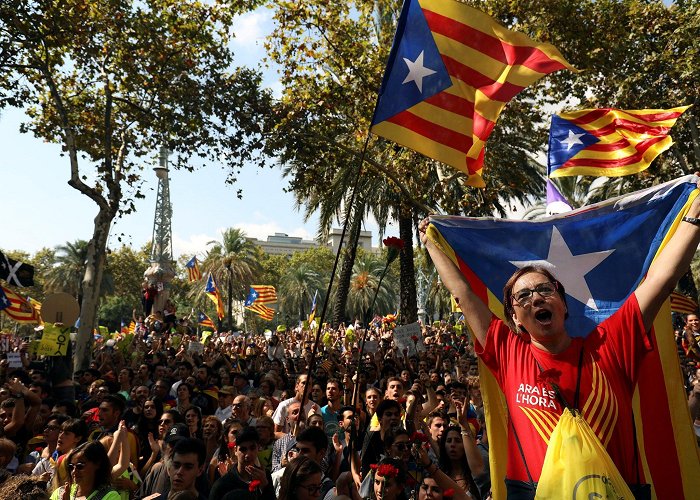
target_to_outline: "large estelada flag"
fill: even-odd
[[[2,302],[0,309],[12,319],[17,322],[22,323],[41,323],[42,321],[39,313],[36,308],[31,305],[29,301],[20,296],[13,291],[5,287],[0,287],[0,302]]]
[[[646,169],[657,156],[674,144],[669,133],[678,118],[689,106],[666,109],[623,110],[607,108],[601,109],[587,109],[553,115],[550,130],[548,164],[548,173],[550,177],[559,177],[581,175],[614,177],[637,173]]]
[[[670,297],[670,305],[672,312],[683,314],[695,314],[698,310],[698,304],[695,300],[690,297],[684,295],[674,291]]]
[[[520,267],[527,264],[539,264],[549,267],[566,288],[569,317],[565,325],[571,336],[585,336],[599,323],[615,312],[640,283],[654,258],[673,233],[692,200],[697,196],[696,177],[689,176],[660,186],[538,221],[517,221],[501,219],[480,219],[444,216],[431,217],[428,235],[460,269],[474,291],[498,317],[503,318],[502,289],[509,277]],[[671,322],[671,310],[667,300],[654,322],[654,350],[644,358],[633,400],[639,448],[647,482],[652,483],[657,498],[696,498],[700,487],[700,461],[688,409]],[[487,415],[492,483],[496,498],[506,498],[502,480],[508,458],[505,439],[496,438],[508,435],[505,401],[493,375],[483,364],[480,371]]]
[[[207,283],[205,287],[205,292],[208,297],[213,301],[216,306],[218,319],[222,319],[224,316],[224,308],[222,298],[214,278],[210,272]]]
[[[405,0],[387,65],[372,123],[372,132],[467,173],[470,186],[485,186],[481,174],[483,168],[485,144],[505,104],[522,90],[547,74],[560,69],[573,69],[552,45],[535,41],[523,34],[509,30],[484,13],[456,0]]]

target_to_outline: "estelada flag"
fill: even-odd
[[[468,175],[467,184],[481,187],[485,185],[481,175],[484,159],[484,147],[503,108],[515,95],[547,74],[562,69],[573,69],[551,44],[535,42],[524,34],[509,30],[484,13],[456,0],[405,0],[402,9],[372,122],[372,132],[453,167]]]
[[[197,281],[202,278],[202,274],[199,268],[198,263],[196,256],[194,256],[184,265],[187,269],[189,282]]]
[[[674,232],[698,192],[696,188],[697,177],[689,177],[539,221],[521,221],[440,216],[432,217],[427,236],[458,266],[473,290],[497,317],[503,318],[502,289],[507,280],[518,268],[528,264],[546,265],[566,288],[569,318],[566,322],[567,332],[573,336],[586,336],[596,325],[611,316],[633,292],[644,277],[652,261]],[[644,356],[632,402],[640,456],[646,480],[659,498],[696,498],[700,487],[700,460],[688,411],[671,321],[670,301],[666,301],[654,322],[652,333],[653,350]],[[495,498],[505,498],[504,486],[499,478],[504,478],[508,459],[519,460],[519,456],[508,456],[505,437],[508,433],[505,399],[493,375],[482,363],[480,373],[485,403],[490,449],[491,474]]]
[[[553,115],[550,130],[548,162],[548,176],[559,177],[581,175],[614,177],[637,173],[646,169],[657,156],[669,148],[674,143],[669,133],[676,121],[689,106],[665,109],[622,110],[609,108],[599,109],[587,109]]]
[[[244,304],[246,307],[256,303],[261,304],[275,303],[277,300],[276,290],[274,286],[270,285],[251,285],[248,296]]]
[[[224,316],[224,308],[222,299],[219,291],[213,276],[210,272],[207,283],[205,287],[205,292],[208,297],[213,301],[216,306],[218,319],[222,319]]]
[[[22,323],[41,323],[42,321],[40,316],[36,309],[26,300],[8,288],[4,287],[0,287],[5,296],[6,301],[10,304],[3,308],[2,311],[15,321]]]
[[[200,326],[205,327],[215,328],[215,325],[209,316],[204,313],[200,311],[198,314],[197,319]]]
[[[263,304],[255,303],[249,306],[246,306],[246,309],[260,316],[267,321],[271,321],[274,317],[275,312],[274,309],[270,308]]]

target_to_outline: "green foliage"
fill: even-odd
[[[140,251],[136,252],[128,246],[122,246],[121,248],[108,254],[107,264],[113,278],[114,286],[114,294],[124,298],[133,304],[132,307],[138,307],[141,301],[142,289],[142,284],[144,280],[144,273],[148,265],[148,255]]]
[[[102,301],[98,314],[99,325],[107,326],[110,332],[120,331],[122,320],[127,326],[132,319],[132,313],[135,306],[130,297],[118,295],[111,295]]]

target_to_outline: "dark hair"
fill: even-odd
[[[320,465],[313,460],[305,456],[301,455],[289,462],[284,471],[280,484],[280,492],[278,498],[282,499],[293,500],[297,499],[297,491],[298,486],[314,474],[318,474],[322,472]]]
[[[347,411],[349,411],[355,414],[357,413],[355,408],[353,406],[347,405],[346,406],[342,406],[337,412],[337,414],[338,418],[342,418],[343,414]]]
[[[68,421],[70,418],[69,416],[61,413],[53,412],[46,418],[46,423],[47,423],[53,420],[57,421],[60,426],[62,426],[64,422]]]
[[[559,282],[549,270],[541,266],[528,265],[517,270],[509,279],[506,283],[503,289],[504,323],[513,331],[518,331],[514,323],[512,317],[514,313],[514,308],[512,302],[513,287],[519,278],[526,274],[533,273],[537,273],[547,277],[549,281],[556,284],[556,290],[566,307],[566,298],[564,286]],[[568,319],[568,308],[564,318]]]
[[[254,427],[250,426],[244,426],[236,435],[236,444],[238,445],[245,442],[254,442],[257,444],[260,438],[258,432]]]
[[[88,427],[86,423],[83,419],[76,418],[72,418],[62,423],[61,427],[61,431],[66,432],[70,432],[81,438],[80,442],[84,441],[88,436],[89,432]]]
[[[461,437],[461,428],[457,426],[449,426],[444,431],[439,443],[439,468],[444,471],[452,471],[452,463],[447,455],[446,447],[446,443],[449,433],[456,432],[460,437],[460,442],[462,442]],[[469,466],[466,454],[466,450],[464,450],[464,454],[460,461],[460,468],[463,476],[467,482],[468,486],[468,492],[473,495],[477,495],[476,498],[478,498],[478,489],[472,478],[472,473]]]
[[[71,417],[76,417],[77,406],[73,400],[67,399],[62,399],[54,403],[54,407],[65,407],[66,409],[65,414]]]
[[[191,371],[193,368],[192,364],[190,362],[186,361],[181,361],[176,364],[176,365],[178,368],[183,367]]]
[[[111,405],[115,409],[119,411],[120,415],[123,415],[125,410],[126,404],[125,399],[121,395],[115,394],[109,394],[103,397],[102,403],[106,402]]]
[[[189,384],[185,382],[181,382],[183,383],[179,384],[177,390],[176,388],[176,393],[178,392],[181,387],[183,387],[187,388],[190,396],[190,398],[194,395],[194,391],[193,387]]]
[[[69,452],[65,459],[68,466],[71,463],[72,457],[79,453],[83,453],[86,459],[97,465],[94,475],[94,490],[98,490],[103,487],[111,484],[111,475],[112,465],[106,450],[100,441],[91,441],[93,442],[83,443]]]
[[[399,474],[394,478],[397,484],[401,486],[403,491],[403,486],[406,482],[407,478],[407,472],[405,467],[403,461],[395,459],[389,458],[384,458],[376,465],[382,465],[387,464],[391,465],[397,469]],[[374,497],[373,489],[372,491],[372,496]]]
[[[182,414],[176,409],[172,408],[167,410],[163,411],[162,416],[166,414],[170,414],[173,418],[174,424],[179,423],[184,423],[184,418]]]
[[[317,452],[321,450],[328,450],[328,438],[323,428],[317,427],[307,427],[297,436],[297,443],[302,442],[307,442],[313,445]]]
[[[401,411],[401,405],[397,401],[389,399],[384,399],[377,407],[376,412],[378,419],[381,419],[386,411],[392,409],[396,409]]]
[[[383,442],[384,446],[387,450],[392,446],[398,436],[405,435],[410,437],[408,431],[400,427],[398,427],[394,429],[389,429],[385,434]]]
[[[206,457],[206,447],[203,441],[196,438],[184,438],[178,440],[174,446],[171,456],[173,460],[176,454],[196,454],[199,466],[201,467],[204,465]]]

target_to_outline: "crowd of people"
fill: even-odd
[[[18,346],[23,367],[11,369],[5,359],[0,364],[4,384],[0,390],[0,419],[4,437],[0,438],[0,500],[20,492],[30,498],[105,500],[152,499],[360,499],[486,499],[490,497],[489,444],[480,389],[479,366],[466,327],[462,330],[444,321],[422,327],[421,350],[400,350],[393,344],[390,326],[375,323],[366,332],[360,324],[324,330],[311,374],[309,370],[316,332],[300,327],[265,335],[213,334],[203,346],[195,329],[185,320],[176,320],[165,331],[156,312],[138,323],[128,342],[98,341],[90,368],[74,372],[74,398],[65,398],[65,386],[54,392],[45,360],[29,354],[27,342]],[[700,371],[692,348],[683,364],[691,400],[700,399]],[[700,322],[690,315],[687,335],[678,335],[678,343],[700,333]],[[370,350],[360,353],[363,336]]]

